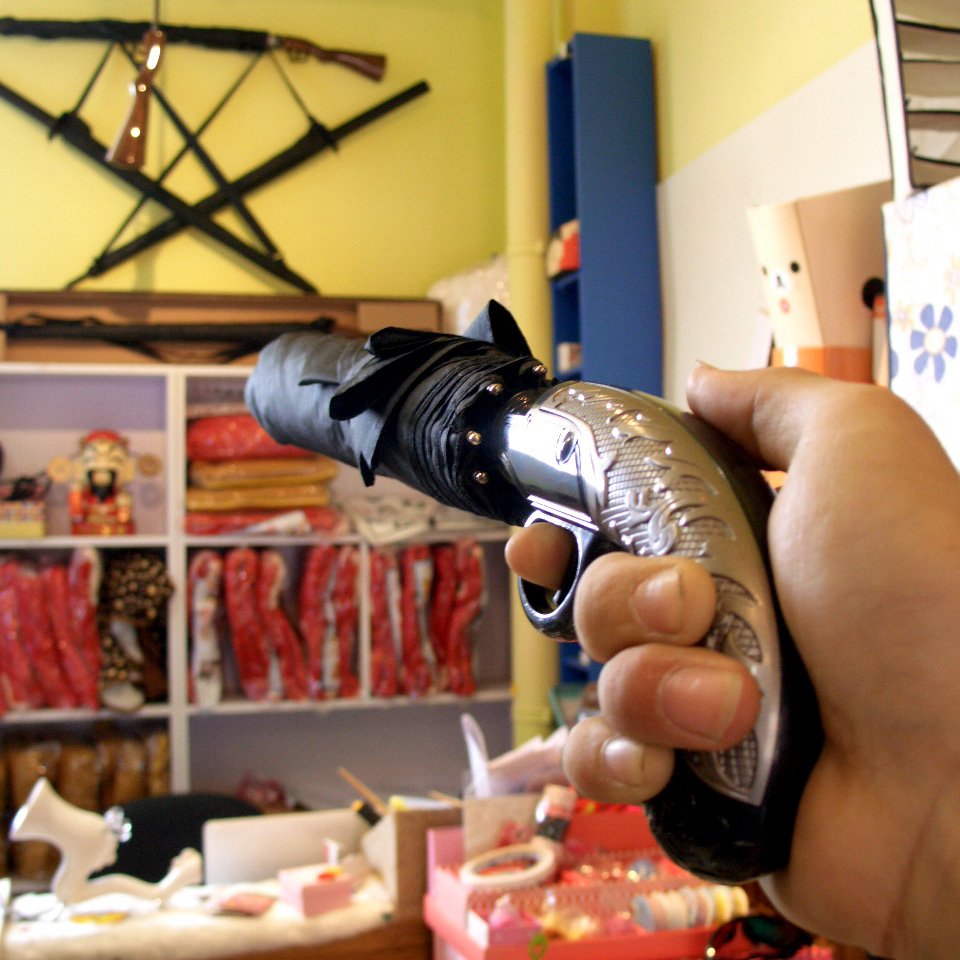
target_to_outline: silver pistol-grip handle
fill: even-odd
[[[818,710],[810,682],[783,621],[772,585],[766,545],[766,521],[774,495],[756,468],[736,446],[709,425],[653,396],[587,383],[566,383],[555,387],[509,418],[506,460],[534,510],[528,522],[548,521],[571,529],[577,541],[576,561],[563,588],[554,595],[521,581],[521,601],[530,620],[546,634],[573,640],[573,604],[576,586],[585,567],[600,554],[616,548],[639,556],[683,555],[704,564],[715,580],[718,598],[715,618],[703,644],[743,663],[763,692],[758,720],[748,737],[731,749],[716,752],[678,751],[673,777],[666,788],[646,805],[651,827],[659,843],[673,859],[699,876],[730,883],[744,882],[783,867],[787,863],[798,800],[822,742]]]

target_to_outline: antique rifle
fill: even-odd
[[[169,43],[194,45],[214,49],[255,52],[282,49],[295,61],[311,58],[320,62],[337,64],[375,81],[380,81],[385,73],[386,58],[383,54],[327,48],[303,39],[250,29],[159,24]],[[154,25],[146,21],[128,21],[113,19],[73,20],[28,20],[2,16],[0,20],[0,36],[30,37],[43,40],[70,39],[105,41],[132,44],[139,43]]]

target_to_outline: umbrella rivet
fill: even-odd
[[[466,439],[469,444],[475,446],[479,446],[482,441],[482,436],[478,431],[470,430],[466,434]]]
[[[546,374],[547,370],[546,366],[542,363],[537,363],[532,369],[533,373],[538,376],[543,376]]]
[[[475,471],[472,476],[474,481],[481,485],[486,485],[489,481],[489,474],[485,471]]]
[[[492,396],[498,396],[502,394],[505,386],[499,382],[491,382],[485,387],[485,391]]]

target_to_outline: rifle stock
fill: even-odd
[[[300,38],[275,35],[272,39],[274,45],[286,51],[292,60],[297,60],[312,57],[322,62],[333,62],[352,70],[373,80],[380,81],[385,73],[386,59],[384,55],[357,51],[325,48]]]
[[[106,156],[108,162],[114,165],[139,169],[144,165],[146,147],[146,128],[152,84],[161,59],[166,38],[164,32],[153,26],[145,33],[142,41],[146,51],[145,59],[131,88],[133,99],[125,121]]]

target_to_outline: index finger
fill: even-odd
[[[563,581],[564,574],[573,556],[576,546],[573,536],[566,530],[548,522],[539,522],[513,532],[505,547],[505,559],[509,567],[521,579],[554,590],[559,589]]]

